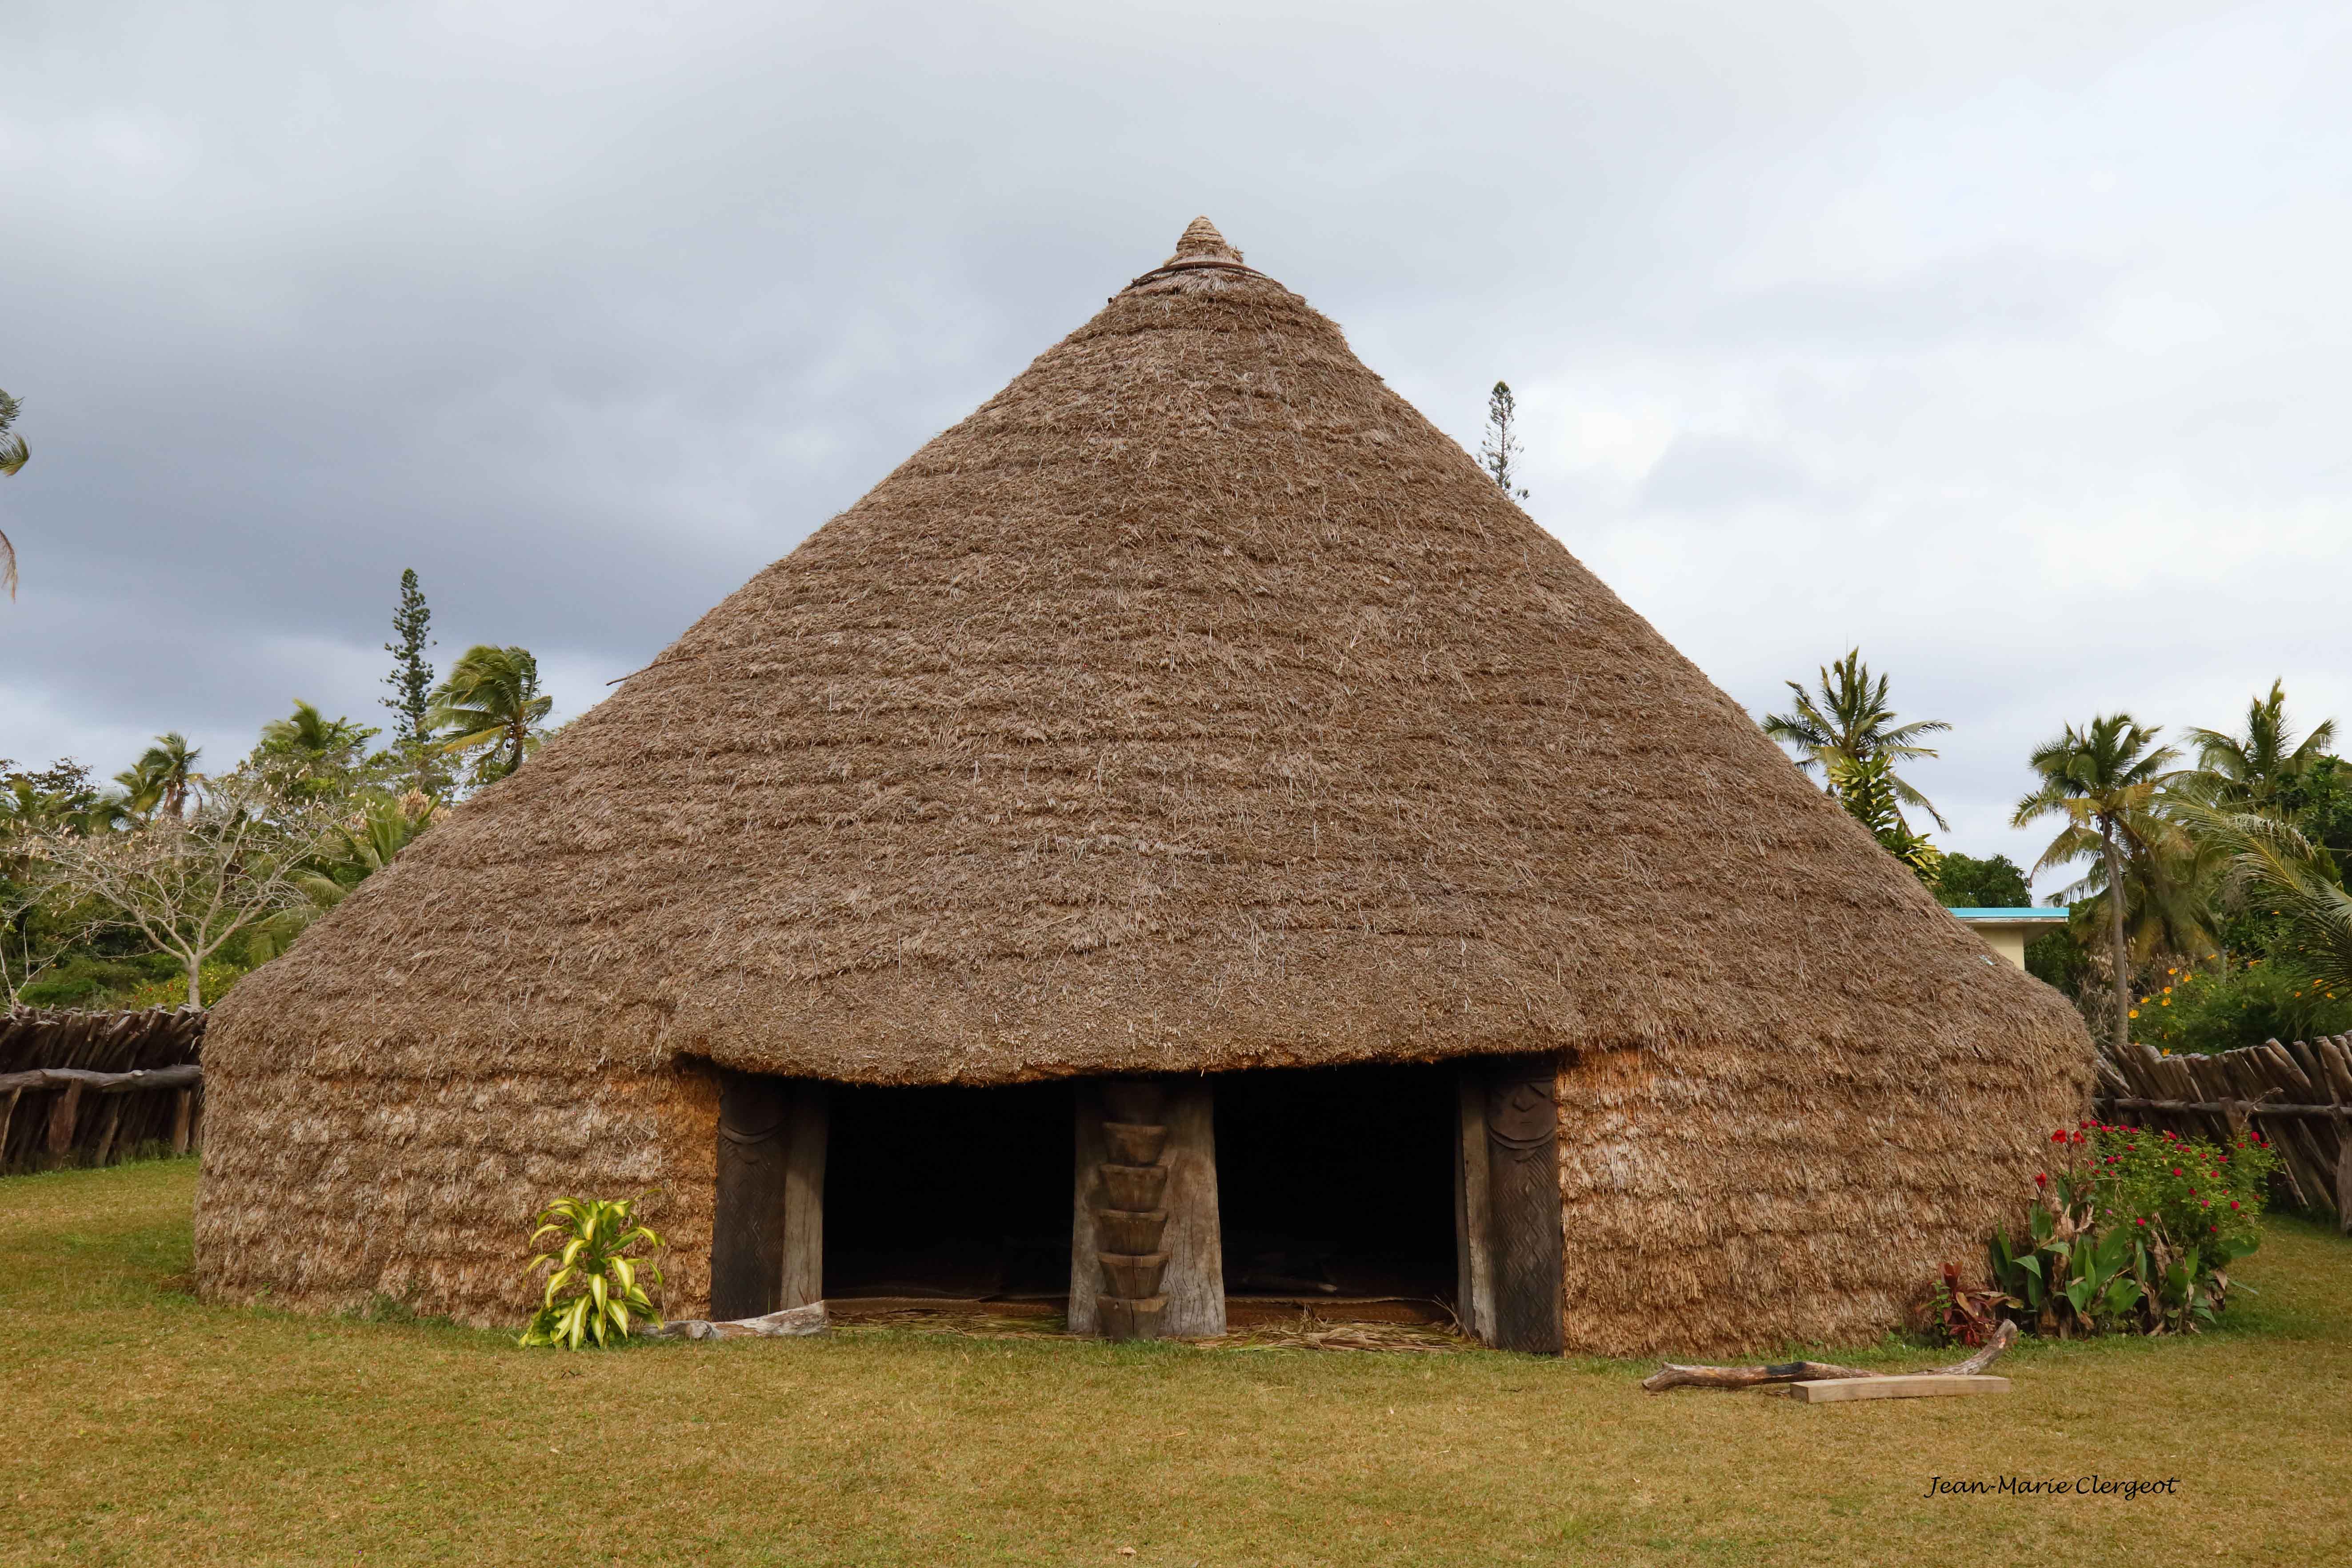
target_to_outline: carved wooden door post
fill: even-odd
[[[822,1299],[823,1189],[827,1129],[823,1084],[727,1071],[720,1074],[720,1107],[718,1129],[716,1206],[712,1237],[710,1313],[715,1321],[755,1317]]]
[[[1563,1214],[1559,1185],[1556,1058],[1537,1056],[1472,1060],[1462,1068],[1456,1177],[1459,1313],[1472,1332],[1499,1348],[1557,1354],[1563,1349]]]

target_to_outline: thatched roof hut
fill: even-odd
[[[2084,1101],[2091,1047],[2063,999],[1998,961],[1794,768],[1748,717],[1352,354],[1338,328],[1199,222],[1161,265],[698,624],[512,777],[467,804],[216,1008],[207,1047],[210,1110],[197,1272],[211,1296],[329,1307],[382,1292],[470,1321],[513,1321],[522,1219],[556,1193],[657,1191],[677,1314],[756,1304],[837,1291],[855,1227],[893,1289],[990,1228],[955,1207],[1017,1167],[1034,1246],[1071,1226],[1073,1321],[1139,1325],[1213,1326],[1244,1277],[1332,1296],[1341,1244],[1312,1237],[1308,1205],[1369,1247],[1407,1213],[1453,1226],[1440,1287],[1502,1342],[1627,1353],[1853,1337],[1883,1329],[1944,1258],[1965,1258],[2032,1181],[2037,1141]],[[1097,1275],[1101,1250],[1162,1263]],[[1104,1187],[1101,1165],[1164,1172]],[[1236,1253],[1240,1213],[1266,1249]]]

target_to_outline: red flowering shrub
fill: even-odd
[[[2259,1245],[2258,1222],[2275,1156],[2258,1132],[2223,1147],[2163,1131],[2086,1121],[2052,1133],[2053,1169],[2036,1173],[2031,1247],[1997,1233],[1992,1248],[1994,1277],[2023,1326],[2063,1335],[2130,1328],[2148,1332],[2191,1331],[2223,1310],[2231,1285],[2227,1268]]]

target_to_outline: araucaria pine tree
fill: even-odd
[[[434,644],[429,633],[430,612],[413,568],[402,573],[399,603],[393,619],[396,640],[383,645],[384,650],[394,655],[394,668],[383,679],[394,693],[381,701],[395,714],[394,744],[412,768],[415,788],[429,795],[436,793],[436,779],[428,718],[436,673],[425,652]]]
[[[1480,462],[1498,487],[1514,500],[1523,501],[1528,498],[1528,489],[1516,486],[1515,464],[1523,448],[1515,433],[1516,407],[1514,395],[1507,382],[1497,381],[1491,391],[1485,437],[1479,451]]]

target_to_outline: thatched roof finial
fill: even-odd
[[[1228,244],[1215,226],[1205,216],[1196,216],[1183,232],[1168,264],[1181,260],[1197,258],[1224,260],[1238,263],[1244,260],[1241,251]]]

